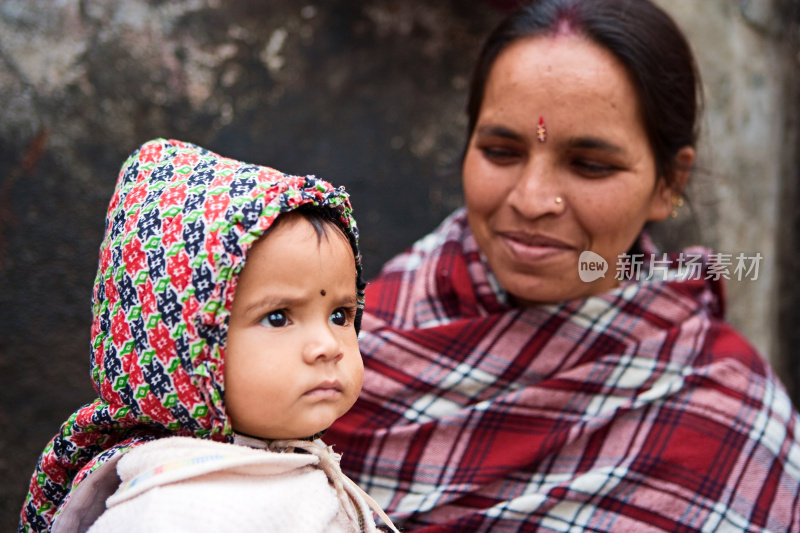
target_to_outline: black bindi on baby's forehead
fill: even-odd
[[[326,291],[323,289],[320,290],[320,295],[324,297],[325,295],[326,297]]]

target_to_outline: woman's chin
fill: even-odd
[[[587,282],[582,281],[578,278],[572,280],[540,278],[535,280],[516,280],[510,279],[506,282],[498,277],[501,285],[506,288],[515,303],[523,307],[527,306],[547,304],[556,304],[570,300],[599,295],[615,288],[618,284],[615,279],[601,278]]]

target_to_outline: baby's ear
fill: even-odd
[[[690,146],[685,146],[679,150],[675,157],[671,180],[664,177],[658,179],[654,193],[651,199],[648,221],[662,221],[668,218],[681,198],[683,191],[687,184],[695,158],[695,149]]]

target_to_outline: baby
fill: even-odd
[[[160,139],[143,144],[123,165],[108,212],[93,296],[92,375],[99,398],[75,412],[45,449],[37,465],[21,515],[20,531],[259,531],[324,532],[377,531],[370,506],[392,531],[397,531],[379,507],[339,470],[338,457],[318,437],[354,404],[362,385],[363,367],[357,337],[364,295],[356,226],[346,192],[314,177],[289,176],[272,169],[227,159],[189,143]]]

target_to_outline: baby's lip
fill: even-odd
[[[317,392],[343,392],[343,388],[338,380],[332,379],[334,380],[326,380],[320,383],[314,387],[305,392],[304,394],[307,395]]]

